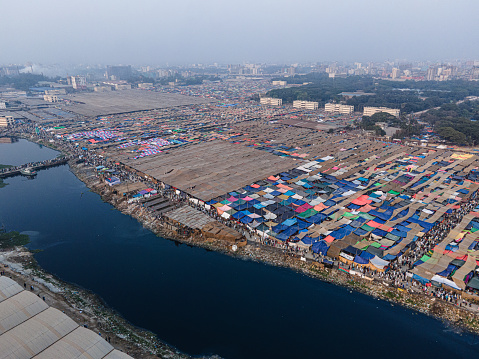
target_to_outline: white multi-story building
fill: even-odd
[[[44,100],[45,101],[55,103],[53,102],[58,102],[59,100],[58,96],[54,94],[52,95],[45,95],[43,96]]]
[[[297,101],[293,101],[293,106],[294,108],[312,110],[317,110],[319,105],[320,104],[318,102],[306,101],[295,100]]]
[[[325,110],[326,112],[330,112],[344,114],[352,114],[354,111],[354,106],[338,104],[327,103],[326,105],[325,103]]]
[[[287,82],[285,81],[278,80],[280,81],[272,81],[272,85],[275,86],[286,86],[287,84]]]
[[[6,109],[6,102],[0,101],[0,109]]]
[[[72,86],[75,89],[85,89],[86,87],[86,78],[83,76],[71,76],[70,79]]]
[[[12,116],[3,116],[1,117],[0,118],[0,127],[8,127],[14,125],[14,117]]]
[[[364,107],[363,116],[371,116],[375,114],[380,112],[384,112],[396,117],[399,117],[400,113],[400,110],[398,109],[394,109],[383,107]]]
[[[279,98],[263,97],[261,98],[260,99],[260,103],[263,105],[280,106],[282,105],[282,99]]]

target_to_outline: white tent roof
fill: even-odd
[[[90,358],[99,359],[103,358],[115,349],[100,336],[92,331],[83,327],[79,327],[58,341],[35,357],[39,359],[53,359],[76,358]],[[72,345],[73,342],[76,345]]]
[[[7,301],[6,300],[0,303],[0,334],[1,334],[20,324],[48,308],[48,305],[32,293],[26,291],[22,291]]]
[[[0,302],[1,302],[10,297],[22,291],[24,289],[14,281],[4,276],[0,276]]]
[[[0,281],[0,359],[22,358],[67,359],[72,358],[107,359],[127,359],[131,357],[126,354],[116,350],[99,335],[88,329],[81,327],[65,314],[54,308],[49,307],[45,302],[31,292],[26,291],[12,279],[1,276]]]

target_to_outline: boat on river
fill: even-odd
[[[37,175],[37,172],[30,168],[25,168],[27,169],[24,169],[20,171],[21,175],[29,177],[33,177]]]

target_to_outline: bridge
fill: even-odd
[[[0,178],[5,178],[20,175],[22,170],[29,169],[36,171],[47,168],[59,166],[67,163],[70,158],[69,156],[64,156],[53,159],[39,162],[26,164],[19,166],[15,166],[11,169],[7,168],[2,172],[0,172]]]

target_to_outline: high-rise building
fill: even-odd
[[[401,70],[398,68],[393,68],[392,70],[391,77],[392,79],[396,79],[400,77]]]
[[[433,67],[429,67],[427,71],[426,79],[429,81],[431,81],[435,80],[437,72],[437,69]]]

